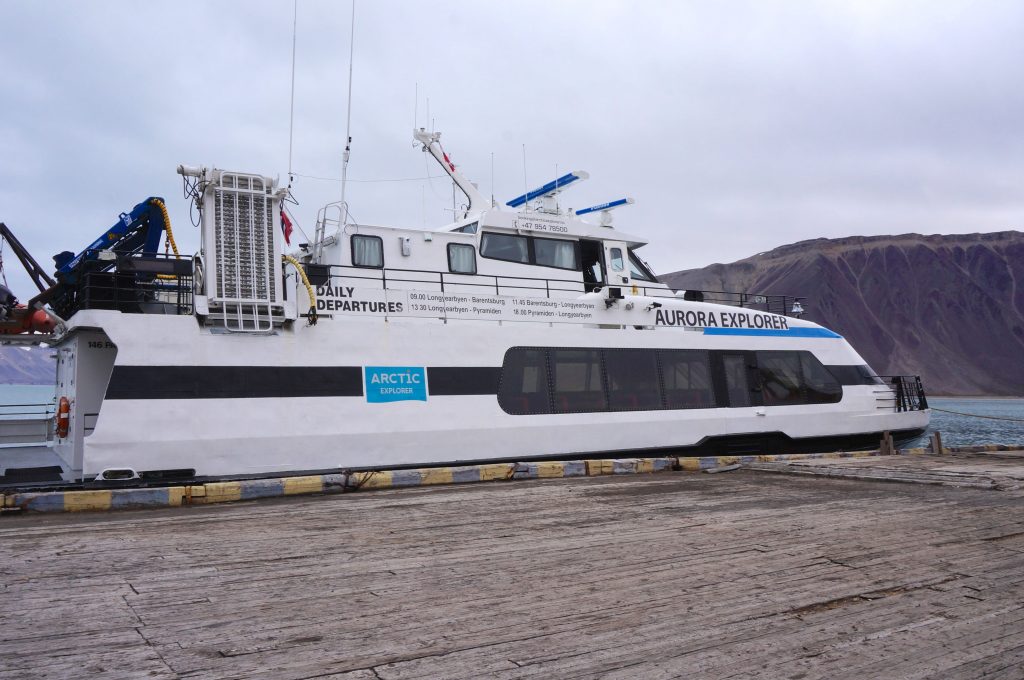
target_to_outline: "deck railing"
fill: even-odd
[[[895,392],[895,404],[897,412],[923,411],[929,408],[925,391],[920,376],[912,375],[905,375],[901,376],[879,376]]]

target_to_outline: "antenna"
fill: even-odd
[[[414,114],[414,129],[418,128],[418,81],[415,85],[415,91]]]
[[[492,150],[491,155],[491,207],[495,207],[494,192],[494,153]]]
[[[295,81],[296,55],[297,27],[297,4],[298,0],[294,0],[293,7],[293,41],[292,60],[291,83],[290,117],[289,130],[289,162],[288,166],[289,182],[288,186],[290,190],[293,180],[293,141],[294,119]]]
[[[527,174],[527,169],[526,154],[525,143],[522,146],[523,163],[524,185],[524,196],[529,194]],[[524,208],[524,211],[528,211],[529,206],[527,202]],[[512,207],[517,207],[515,206],[511,206],[511,203],[506,203]]]
[[[347,224],[349,213],[347,204],[345,201],[347,178],[347,169],[350,157],[351,145],[351,118],[354,42],[355,0],[352,0],[350,47],[350,55],[348,89],[347,117],[346,128],[346,145],[343,155],[342,182],[341,187],[341,202],[344,213],[344,217],[343,224]]]

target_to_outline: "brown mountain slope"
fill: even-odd
[[[859,353],[881,374],[920,374],[931,394],[1024,395],[1024,233],[1010,231],[984,234],[923,236],[916,234],[812,240],[789,245],[736,262],[671,273],[659,278],[673,288],[754,292],[807,296],[806,317],[845,336]]]

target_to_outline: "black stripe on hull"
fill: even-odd
[[[207,399],[313,397],[363,397],[362,371],[360,367],[199,366],[115,366],[107,389],[106,398],[114,400],[131,399]]]
[[[427,367],[428,385],[430,395],[452,396],[457,395],[497,395],[502,368],[499,367]]]

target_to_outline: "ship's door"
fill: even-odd
[[[732,408],[758,406],[763,405],[758,369],[754,352],[748,351],[725,351],[716,353],[720,361],[720,367],[718,391],[720,395],[724,397],[726,402],[725,406]]]
[[[601,241],[582,239],[580,243],[580,254],[585,292],[592,292],[596,289],[604,286],[606,281],[604,261],[604,250]]]
[[[631,278],[628,257],[628,251],[625,243],[616,241],[604,241],[605,261],[607,265],[607,271],[608,285],[615,287],[627,287],[631,285]]]

